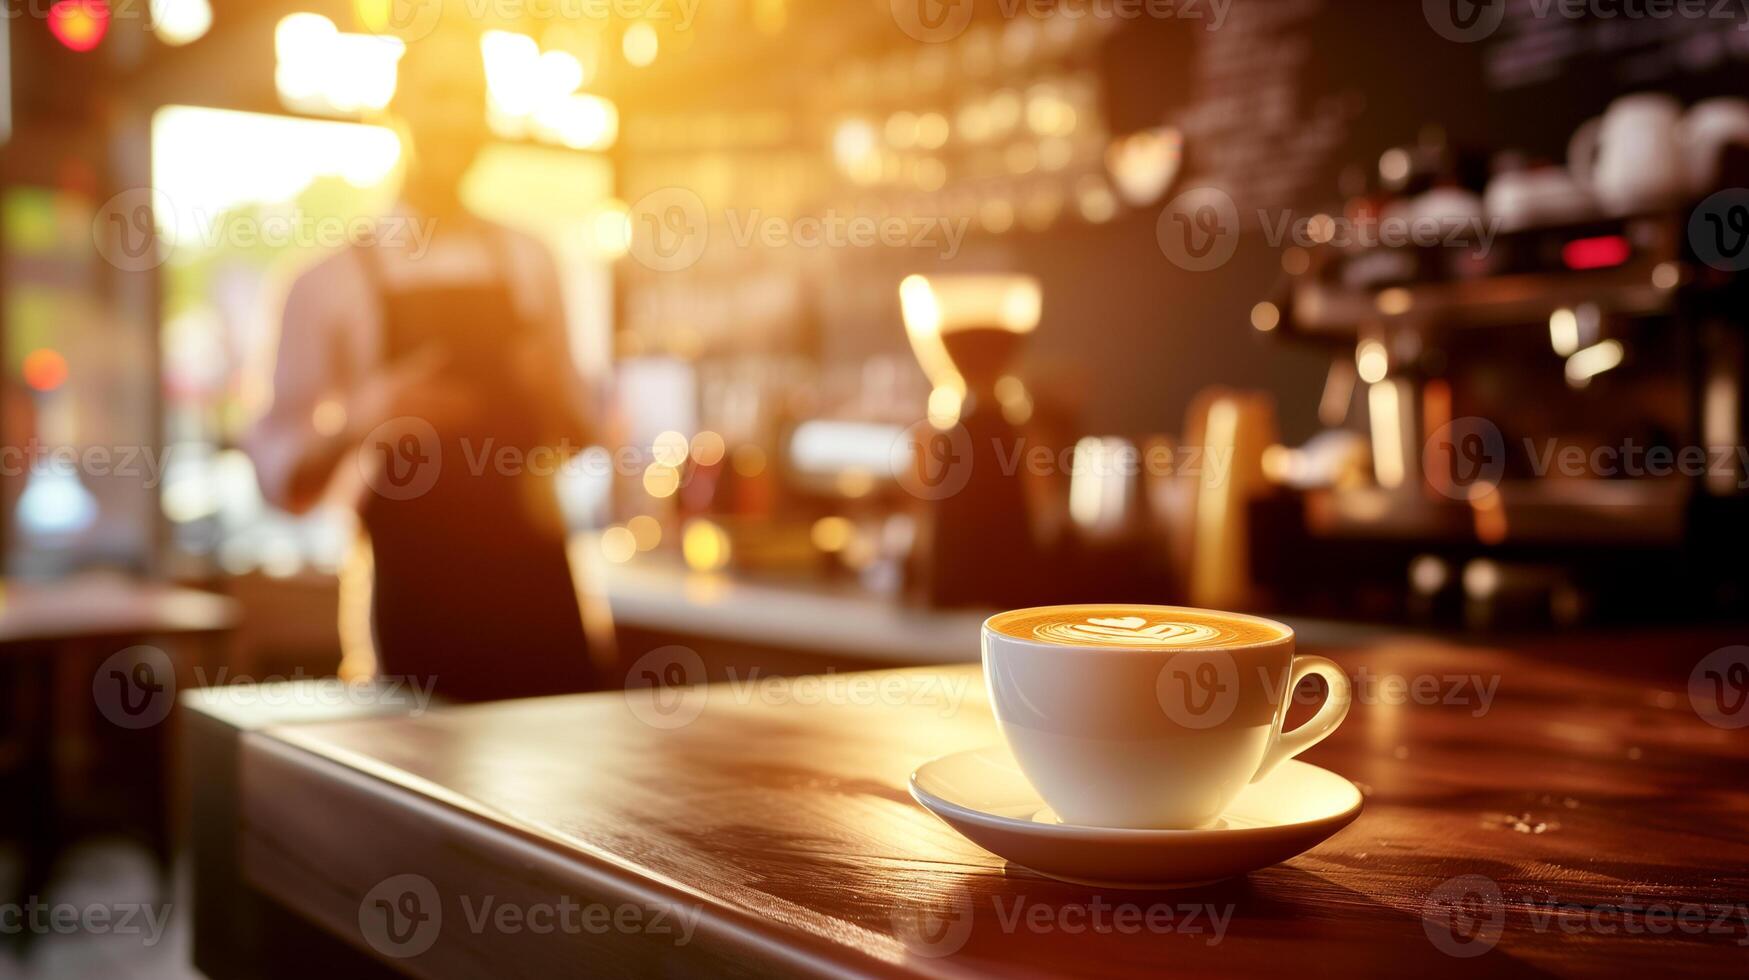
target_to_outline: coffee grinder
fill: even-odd
[[[1007,373],[1026,338],[1038,325],[1042,304],[1041,286],[1031,277],[1011,275],[962,275],[927,277],[912,275],[900,283],[901,310],[911,346],[932,387],[925,422],[914,427],[911,490],[922,502],[910,572],[914,591],[932,606],[1009,606],[1026,603],[1039,558],[1019,461],[1020,429],[1005,416],[997,391],[1020,384]]]

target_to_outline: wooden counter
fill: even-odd
[[[823,660],[899,665],[974,662],[977,658],[981,622],[994,610],[934,610],[901,604],[896,598],[873,594],[847,585],[838,589],[765,581],[725,573],[693,572],[681,566],[651,560],[623,565],[593,562],[584,577],[608,602],[617,631],[740,644],[748,648],[798,651]]]
[[[751,649],[792,651],[822,663],[862,663],[870,666],[973,663],[979,659],[979,630],[984,619],[996,610],[928,608],[858,588],[849,582],[836,587],[692,570],[654,559],[615,566],[580,553],[589,563],[584,578],[609,605],[614,625],[622,635],[652,636],[738,644]],[[1302,641],[1326,646],[1384,635],[1377,627],[1289,617]],[[635,658],[650,646],[633,644],[621,653]]]
[[[977,667],[915,668],[803,688],[693,688],[652,703],[651,692],[611,693],[262,728],[240,737],[240,854],[247,879],[278,907],[320,927],[359,967],[375,962],[424,978],[655,974],[1324,976],[1742,974],[1749,957],[1749,731],[1705,723],[1690,704],[1689,677],[1716,641],[1592,641],[1583,637],[1511,650],[1404,638],[1331,653],[1357,681],[1357,702],[1344,728],[1304,757],[1360,783],[1367,805],[1356,823],[1313,851],[1244,879],[1184,892],[1129,892],[1055,883],[974,847],[907,798],[905,778],[921,761],[995,739]],[[1168,911],[1176,927],[1138,931],[1080,926],[1121,905]],[[621,915],[604,929],[557,930],[549,914],[567,906]],[[393,907],[406,931],[390,936],[360,911]],[[1472,887],[1472,900],[1453,910],[1454,878]],[[221,836],[233,829],[211,820],[196,833]]]

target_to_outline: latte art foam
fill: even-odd
[[[1160,649],[1240,647],[1275,642],[1291,636],[1291,629],[1269,621],[1213,611],[1172,607],[1136,606],[1062,606],[1015,610],[990,618],[988,627],[1007,636],[1057,645],[1113,648]]]
[[[1052,642],[1108,645],[1132,645],[1153,647],[1214,644],[1223,641],[1223,631],[1211,625],[1164,621],[1149,623],[1142,617],[1107,618],[1101,617],[1077,622],[1042,623],[1034,627],[1033,633],[1037,638]]]

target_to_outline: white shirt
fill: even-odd
[[[383,328],[380,299],[363,263],[372,258],[354,246],[328,257],[299,275],[289,290],[278,339],[269,405],[244,439],[265,498],[285,507],[295,467],[316,441],[332,437],[344,418],[342,406],[382,362]],[[376,246],[379,275],[388,290],[487,282],[507,277],[512,298],[526,322],[551,334],[566,351],[563,302],[556,270],[548,250],[535,239],[499,226],[482,226],[479,231],[426,233],[436,222],[400,210],[394,217],[413,224]]]

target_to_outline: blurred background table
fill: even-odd
[[[1749,859],[1749,747],[1738,733],[1706,725],[1689,705],[1686,676],[1660,664],[1694,663],[1717,638],[1649,636],[1487,647],[1401,636],[1330,652],[1356,677],[1440,680],[1434,703],[1395,699],[1364,683],[1347,725],[1306,757],[1360,783],[1368,802],[1358,822],[1311,852],[1247,878],[1188,892],[1102,892],[1039,877],[972,846],[909,799],[904,781],[919,762],[996,739],[976,667],[920,668],[838,679],[826,696],[730,685],[557,698],[304,724],[252,724],[210,701],[196,712],[227,714],[237,737],[235,822],[196,815],[197,833],[235,840],[245,877],[292,930],[320,926],[338,960],[360,968],[387,963],[418,976],[547,976],[579,968],[606,973],[694,971],[850,975],[1119,974],[1276,975],[1285,961],[1320,975],[1645,972],[1675,959],[1698,971],[1741,969],[1741,928],[1727,935],[1569,933],[1553,903],[1591,908],[1633,900],[1712,910],[1737,908],[1749,890]],[[1231,917],[1223,932],[1143,934],[1037,932],[1003,917],[1020,903],[1057,910],[1123,903],[1206,906]],[[573,902],[666,911],[697,926],[684,945],[654,930],[572,934],[503,928],[478,917],[488,896],[500,907]],[[1498,941],[1477,960],[1442,952],[1435,895],[1443,881],[1484,875],[1503,897],[1445,934],[1458,944],[1497,920]],[[441,926],[366,938],[360,913],[375,898]],[[197,962],[215,952],[197,941]]]
[[[228,598],[205,592],[117,576],[92,574],[48,583],[10,581],[0,584],[0,671],[8,713],[0,765],[11,788],[8,797],[24,803],[9,809],[11,832],[24,841],[22,868],[12,893],[25,898],[41,892],[65,844],[86,832],[123,832],[140,837],[167,871],[172,848],[169,752],[174,730],[164,724],[124,730],[101,717],[92,693],[95,674],[106,657],[135,644],[160,644],[180,669],[199,666],[208,677],[222,658],[224,640],[236,624],[236,608]]]

